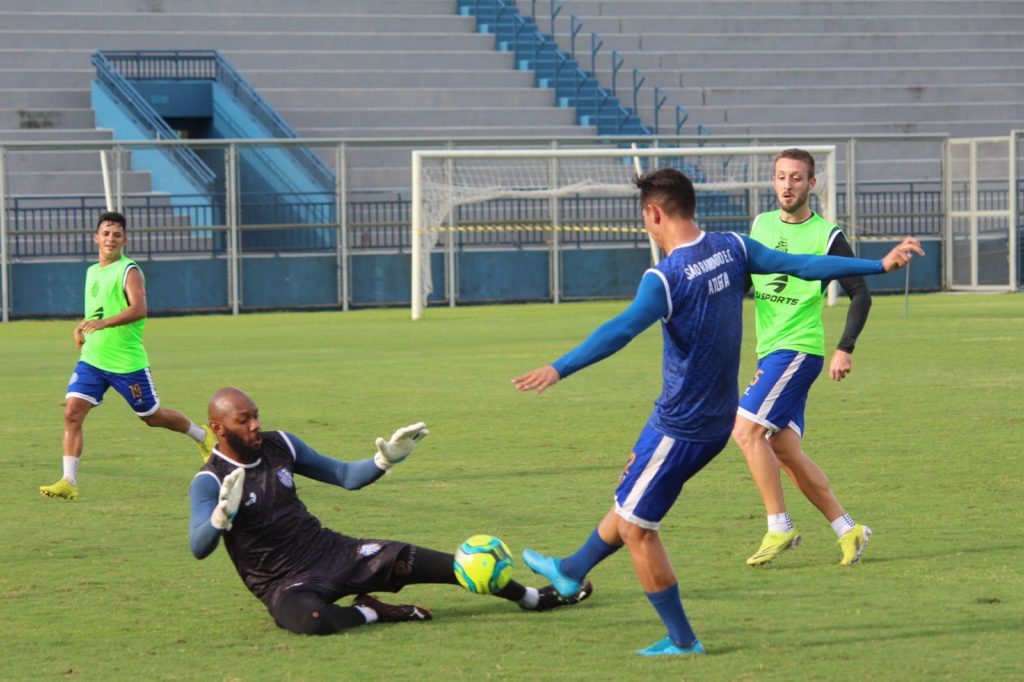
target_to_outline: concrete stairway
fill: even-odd
[[[598,32],[606,41],[597,62],[602,80],[609,81],[611,48],[625,56],[627,69],[640,68],[647,77],[647,89],[640,101],[641,116],[650,124],[653,120],[652,85],[662,86],[672,104],[683,104],[691,114],[690,124],[703,123],[719,135],[851,134],[866,133],[947,133],[957,136],[1006,134],[1024,119],[1024,4],[1015,0],[814,0],[779,0],[771,3],[752,0],[565,0],[558,21],[559,42],[568,47],[568,15],[575,14],[584,22],[576,52],[589,65],[590,32]],[[537,2],[538,23],[547,31],[551,2]],[[663,108],[662,133],[671,133],[668,116]],[[627,87],[620,71],[619,95],[627,95]]]
[[[475,33],[473,18],[456,16],[453,2],[446,0],[311,0],[285,5],[269,0],[82,0],[71,7],[60,0],[6,0],[0,8],[0,140],[15,139],[12,131],[83,131],[91,127],[89,58],[96,49],[219,49],[303,137],[354,138],[428,138],[530,136],[552,138],[595,134],[594,128],[576,126],[572,110],[556,108],[552,92],[534,88],[531,73],[515,71],[512,56],[494,51],[493,37]],[[385,165],[365,153],[367,167],[349,166],[352,189],[409,186],[409,147],[387,152]],[[50,191],[61,182],[37,174],[55,169],[22,167],[16,191]],[[95,186],[71,173],[84,172],[77,166],[65,169],[68,192]]]

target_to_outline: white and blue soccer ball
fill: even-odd
[[[454,563],[454,572],[459,583],[469,591],[480,594],[492,594],[498,592],[508,584],[512,575],[513,560],[508,546],[502,541],[494,536],[479,534],[471,537],[462,543],[455,554]]]

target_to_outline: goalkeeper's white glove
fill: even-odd
[[[419,422],[396,430],[390,440],[386,442],[381,436],[376,439],[377,452],[374,456],[374,462],[381,470],[388,471],[393,466],[403,461],[412,451],[418,442],[430,434],[424,422]]]
[[[216,528],[227,531],[231,529],[232,521],[237,514],[242,496],[245,478],[245,468],[239,467],[224,478],[220,489],[218,503],[211,515],[210,522]]]

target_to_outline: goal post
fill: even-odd
[[[773,160],[778,153],[795,145],[752,146],[625,148],[610,146],[578,148],[478,148],[413,150],[412,155],[411,258],[411,315],[414,320],[421,318],[434,284],[430,258],[444,235],[444,249],[451,255],[456,237],[488,237],[487,243],[460,244],[458,248],[517,248],[525,234],[534,246],[551,245],[552,261],[557,261],[560,233],[577,232],[599,244],[612,239],[636,239],[643,230],[635,203],[637,192],[630,184],[635,173],[665,166],[677,167],[693,179],[698,200],[697,221],[705,229],[729,229],[747,233],[753,217],[771,205],[764,200],[775,197],[772,190]],[[815,209],[830,222],[836,223],[836,148],[832,145],[799,146],[815,156],[818,180],[814,193]],[[456,297],[454,275],[446,271],[448,295],[453,305]],[[575,218],[567,218],[559,202],[570,202],[578,209]],[[558,301],[558,262],[552,269],[553,300]],[[620,206],[631,202],[628,216]]]

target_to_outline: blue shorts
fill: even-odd
[[[148,368],[125,374],[114,373],[100,369],[79,360],[69,381],[66,398],[80,398],[98,407],[102,402],[104,394],[109,387],[113,387],[128,403],[137,416],[146,417],[156,412],[159,407],[159,399]]]
[[[740,398],[738,415],[763,426],[773,433],[785,428],[791,428],[802,437],[804,430],[804,416],[808,392],[823,368],[824,357],[791,350],[780,350],[769,354],[759,360],[757,372]]]
[[[680,493],[684,484],[723,450],[730,436],[726,433],[719,441],[708,443],[698,443],[674,438],[663,434],[648,425],[641,433],[629,457],[615,493],[616,513],[627,521],[646,529],[657,530],[662,519],[672,506]]]

